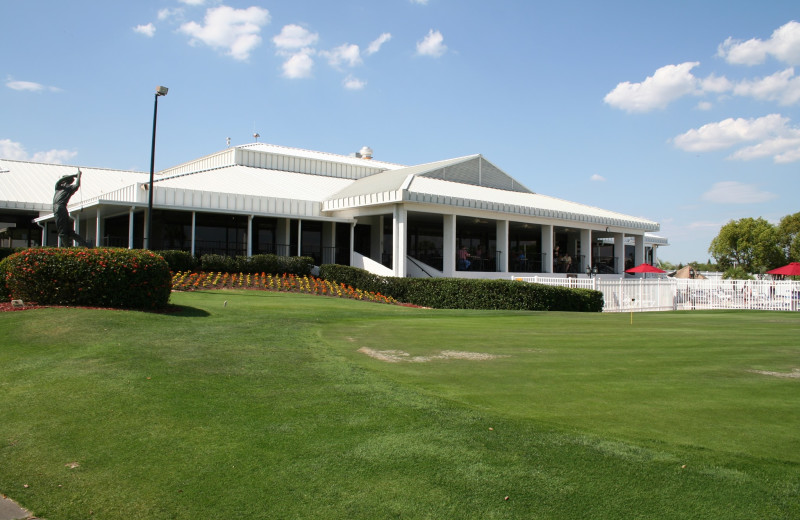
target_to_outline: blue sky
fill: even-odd
[[[159,102],[156,169],[166,168],[225,148],[228,136],[234,145],[251,142],[256,131],[262,142],[344,154],[370,146],[379,160],[415,164],[479,153],[534,191],[658,221],[671,243],[659,256],[672,262],[706,261],[709,242],[728,220],[761,216],[773,222],[800,209],[800,69],[800,16],[796,1],[586,1],[554,2],[491,0],[218,0],[56,1],[27,0],[0,4],[4,27],[0,34],[0,156],[5,158],[148,171],[154,88],[163,84],[171,90]]]

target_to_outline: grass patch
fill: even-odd
[[[0,396],[0,490],[43,518],[610,518],[792,518],[800,512],[799,380],[770,377],[748,370],[789,371],[800,366],[800,316],[787,313],[638,313],[632,327],[626,315],[427,310],[273,292],[229,291],[172,294],[184,311],[174,314],[72,309],[52,309],[0,314]],[[357,352],[360,347],[408,352],[410,356],[435,356],[443,350],[476,352],[507,356],[484,361],[457,359],[387,363]]]

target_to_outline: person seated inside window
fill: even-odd
[[[469,258],[469,254],[466,246],[462,246],[458,252],[458,257],[457,270],[468,270],[471,264]]]
[[[569,253],[565,253],[565,254],[563,258],[564,272],[572,272],[572,259]]]

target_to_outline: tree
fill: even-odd
[[[781,244],[784,249],[787,261],[800,261],[800,212],[794,214],[785,216],[781,220],[778,227],[781,236]]]
[[[750,273],[762,273],[767,270],[784,264],[786,259],[781,232],[778,228],[759,216],[759,219],[745,218],[730,221],[722,227],[718,235],[712,240],[709,251],[722,269],[727,270],[732,267],[740,267]]]

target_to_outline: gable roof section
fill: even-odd
[[[327,201],[325,209],[337,209],[402,200],[400,191],[415,178],[426,178],[446,180],[453,183],[493,188],[515,192],[530,193],[528,189],[481,156],[479,154],[407,167],[391,171],[386,171],[358,180],[334,195]]]

